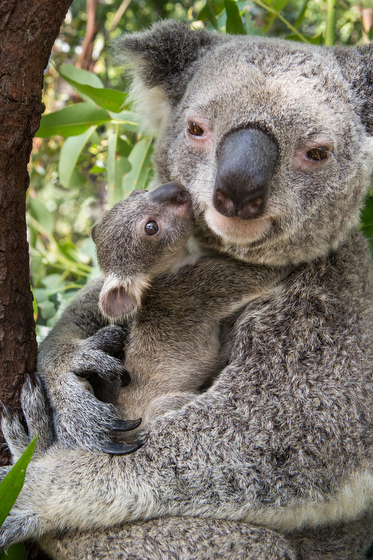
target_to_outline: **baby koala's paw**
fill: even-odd
[[[107,381],[121,381],[122,386],[127,386],[130,382],[130,376],[123,366],[124,346],[127,334],[123,329],[117,326],[108,326],[101,329],[91,337],[82,341],[79,347],[74,351],[69,364],[69,369],[76,375],[89,380],[94,374]]]

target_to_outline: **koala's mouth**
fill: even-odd
[[[249,220],[242,220],[236,217],[227,217],[222,215],[214,208],[209,205],[207,205],[205,213],[205,219],[207,224],[211,230],[225,241],[230,243],[234,243],[242,245],[258,240],[267,232],[271,225],[270,219],[265,217]]]

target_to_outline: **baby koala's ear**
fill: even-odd
[[[108,318],[117,320],[137,310],[137,308],[141,303],[141,299],[143,292],[149,285],[149,277],[139,274],[129,277],[121,277],[110,271],[105,278],[103,286],[101,289],[99,300],[99,306],[102,313]]]
[[[118,319],[135,310],[137,303],[134,297],[128,294],[123,286],[119,286],[105,289],[105,283],[100,293],[99,305],[102,312],[106,317],[113,319]]]

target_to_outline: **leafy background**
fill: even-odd
[[[152,177],[151,157],[153,141],[142,134],[126,98],[126,75],[111,63],[110,42],[123,31],[131,32],[142,28],[161,18],[171,17],[190,21],[190,25],[207,27],[221,33],[268,35],[317,44],[336,44],[353,45],[369,42],[373,35],[373,0],[219,0],[172,0],[74,0],[55,45],[45,77],[44,99],[46,110],[36,139],[30,168],[31,182],[28,197],[28,218],[32,284],[35,297],[34,308],[39,340],[46,335],[78,290],[98,273],[93,242],[89,236],[89,230],[106,209],[125,196],[134,188],[145,188]],[[373,238],[373,199],[370,195],[362,217],[362,228],[368,237]]]

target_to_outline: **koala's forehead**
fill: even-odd
[[[303,129],[316,128],[311,133],[322,133],[324,127],[331,133],[334,127],[336,131],[349,126],[354,120],[354,113],[351,101],[351,93],[335,60],[331,50],[283,41],[258,38],[246,38],[238,41],[236,37],[234,42],[219,45],[202,60],[189,85],[180,108],[180,113],[200,115],[218,122],[222,128],[232,127],[253,123],[260,124],[262,120],[267,128],[273,126],[273,132],[281,133],[288,123],[298,123]],[[347,121],[345,112],[351,112],[351,118]]]
[[[98,229],[97,234],[102,241],[105,238],[113,241],[118,242],[125,238],[132,239],[136,233],[138,224],[146,217],[154,214],[157,209],[151,202],[145,192],[143,197],[130,197],[118,203],[104,215]]]

